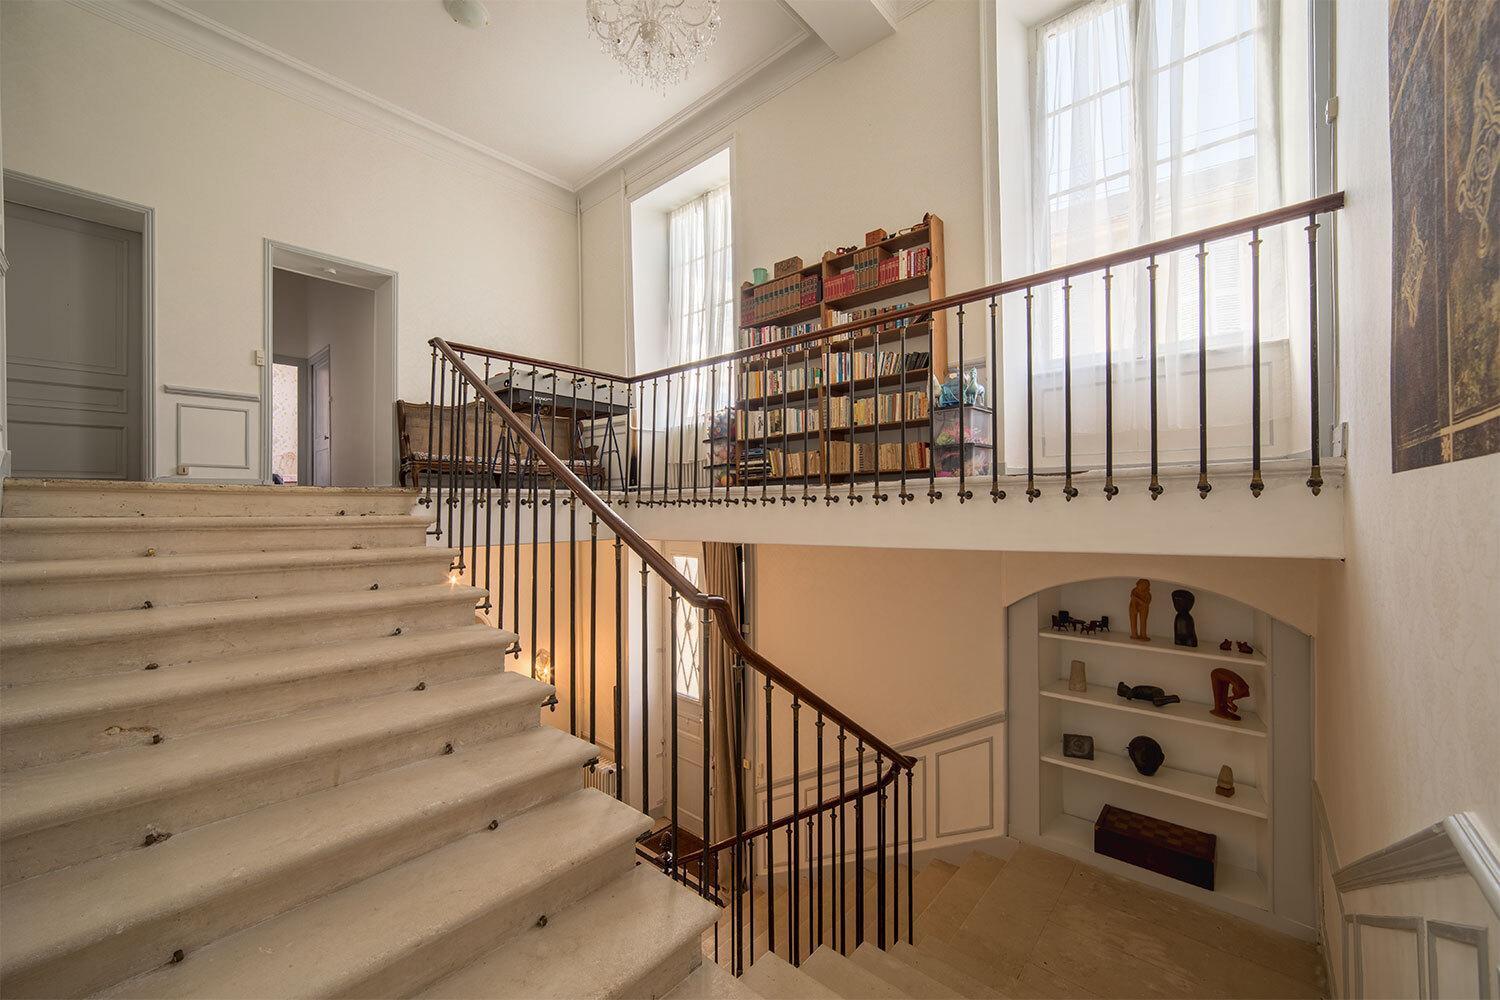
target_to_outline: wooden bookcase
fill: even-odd
[[[843,472],[860,446],[878,446],[889,454],[874,453],[882,478],[901,475],[900,458],[906,458],[906,474],[928,476],[931,463],[931,387],[933,374],[947,375],[947,316],[940,313],[925,321],[871,331],[833,343],[821,342],[802,349],[769,352],[736,368],[733,422],[736,432],[728,464],[736,484],[816,484],[875,478],[874,466]],[[773,340],[797,335],[801,324],[815,323],[824,330],[840,323],[842,313],[930,302],[946,295],[943,221],[930,213],[917,226],[873,244],[846,252],[826,252],[821,260],[794,273],[801,280],[817,277],[817,302],[789,301],[784,307],[747,324],[756,300],[777,282],[742,286],[737,348],[749,347],[754,331],[774,326]],[[925,247],[928,251],[927,271],[882,282],[866,279],[856,288],[827,296],[830,282],[854,270],[879,272],[879,261],[899,262],[900,255]],[[906,392],[906,444],[927,446],[927,461],[899,454],[902,429],[900,396]],[[897,370],[862,374],[882,356],[900,353],[906,351]],[[905,369],[905,355],[927,353],[928,364]],[[855,422],[855,412],[873,406],[871,420]],[[805,422],[783,433],[776,420]],[[876,394],[887,399],[888,414],[882,416]]]

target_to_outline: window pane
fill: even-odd
[[[695,699],[700,698],[700,669],[699,656],[701,652],[699,610],[679,599],[673,640],[676,648],[676,663],[675,692],[680,696]],[[699,582],[699,559],[691,556],[673,556],[674,567],[696,587]]]

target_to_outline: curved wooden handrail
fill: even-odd
[[[732,835],[706,847],[702,847],[676,860],[679,866],[686,865],[707,853],[714,854],[728,849],[738,842],[751,840],[796,822],[816,816],[820,812],[841,806],[882,789],[891,783],[903,769],[899,764],[893,763],[886,773],[867,785],[846,791],[842,795],[803,807],[800,811],[750,829],[739,835]]]
[[[798,698],[861,739],[873,749],[907,769],[914,767],[916,760],[900,753],[760,654],[750,645],[741,632],[729,602],[725,597],[705,594],[675,568],[670,559],[660,553],[576,475],[567,463],[557,457],[545,442],[498,397],[491,387],[472,370],[451,345],[439,338],[428,341],[470,384],[473,391],[498,413],[511,430],[550,471],[560,481],[674,590],[692,606],[712,613],[725,640],[745,661]]]
[[[464,352],[546,368],[555,368],[604,380],[636,384],[666,376],[811,344],[901,319],[913,318],[1086,274],[1217,241],[1258,229],[1344,208],[1345,193],[1337,192],[1253,215],[1073,263],[1014,278],[887,313],[865,320],[859,320],[764,344],[634,375],[619,375],[539,361],[491,349],[463,346]]]

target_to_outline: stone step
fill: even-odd
[[[241,516],[0,517],[0,560],[13,561],[116,558],[147,555],[153,549],[156,556],[187,555],[211,552],[258,552],[321,549],[387,548],[424,545],[431,520],[426,514],[365,515],[351,516],[327,515],[294,516],[282,515]]]
[[[666,995],[666,1000],[756,1000],[759,996],[741,979],[735,977],[726,968],[706,959],[702,964],[679,983],[676,988]]]
[[[538,726],[538,708],[553,694],[553,688],[516,673],[502,673],[302,712],[265,721],[209,731],[175,740],[0,774],[0,848],[6,859],[6,883],[138,846],[153,832],[181,833],[192,828],[470,744],[483,742]]]
[[[461,969],[502,942],[527,935],[542,915],[555,914],[631,869],[635,838],[650,827],[645,815],[594,790],[582,789],[502,823],[496,831],[485,829],[199,949],[170,965],[175,944],[161,941],[158,968],[104,993],[109,996],[153,998],[192,997],[383,997],[411,995],[451,971]],[[552,972],[589,959],[591,942],[573,940],[545,959]]]
[[[474,623],[474,607],[485,595],[480,589],[441,583],[422,587],[244,600],[168,608],[61,615],[9,624],[0,635],[0,683],[6,686],[143,669],[150,663],[165,665],[254,651],[267,653],[318,644],[375,638],[396,631],[427,631]]]
[[[541,921],[467,967],[433,984],[419,995],[430,998],[565,998],[654,997],[667,993],[699,964],[698,935],[715,920],[718,908],[650,866],[640,865],[576,904],[565,908],[547,907],[545,925]]]
[[[899,1000],[903,995],[895,986],[827,947],[822,947],[804,960],[799,967],[801,971],[842,997],[858,1000]]]
[[[9,995],[86,994],[158,966],[164,941],[191,953],[245,927],[350,884],[579,789],[582,767],[598,750],[557,730],[538,728],[449,755],[434,757],[193,829],[152,846],[73,866],[12,885],[0,899],[0,921],[8,930],[0,939],[0,974]]]
[[[437,547],[404,547],[389,549],[321,549],[259,553],[224,553],[89,560],[82,559],[0,563],[0,596],[7,624],[86,609],[99,613],[150,607],[156,609],[204,603],[422,586],[446,581],[456,553]]]
[[[413,513],[419,494],[415,489],[383,488],[339,488],[167,482],[119,482],[96,480],[24,479],[8,478],[0,495],[0,517],[54,517],[310,515],[403,515]]]
[[[957,990],[930,977],[867,942],[854,951],[850,958],[864,969],[886,981],[898,990],[899,995],[917,1000],[945,1000],[962,996]]]
[[[217,727],[255,721],[321,705],[411,690],[419,683],[432,685],[504,670],[504,652],[516,639],[512,633],[476,624],[446,629],[338,643],[328,643],[275,652],[213,658],[143,670],[19,686],[6,691],[0,705],[0,771],[30,767],[85,755],[150,744],[158,734],[169,740]]]
[[[745,983],[759,995],[770,1000],[835,1000],[839,995],[798,969],[775,954],[766,954],[758,957],[742,978]]]
[[[955,990],[960,996],[977,1000],[989,1000],[1003,997],[999,991],[958,970],[946,962],[906,942],[902,942],[888,950],[887,954],[901,961],[917,971]]]

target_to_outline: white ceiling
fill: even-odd
[[[186,0],[184,6],[221,26],[515,161],[572,189],[602,163],[694,103],[749,74],[809,35],[801,21],[774,0],[721,0],[722,21],[716,43],[683,83],[664,95],[633,83],[592,39],[585,21],[583,0],[485,0],[491,23],[482,30],[465,29],[451,21],[438,0]]]

